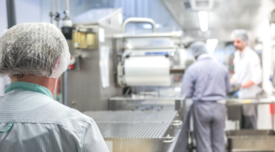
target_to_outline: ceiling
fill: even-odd
[[[196,38],[201,37],[205,38],[218,37],[222,37],[230,35],[231,31],[235,29],[244,29],[251,30],[260,22],[265,19],[269,16],[271,11],[275,8],[275,1],[273,0],[214,0],[214,7],[208,12],[209,31],[205,33],[200,31],[198,16],[198,12],[191,9],[186,9],[184,6],[183,1],[189,1],[187,0],[161,0],[167,8],[180,25],[185,32],[187,37],[194,37]]]

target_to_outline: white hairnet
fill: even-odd
[[[27,75],[31,74],[40,76],[44,76],[54,78],[58,78],[63,72],[67,70],[68,64],[69,66],[70,55],[67,42],[65,38],[59,29],[55,26],[51,24],[47,23],[22,23],[14,26],[7,31],[0,39],[0,75],[3,76]]]
[[[232,37],[233,39],[237,38],[246,43],[248,43],[249,38],[246,30],[242,29],[236,29],[238,30],[234,30],[232,33]]]
[[[207,53],[207,47],[205,43],[200,41],[196,42],[195,42],[191,44],[190,48],[193,55],[194,56],[196,57],[202,54]]]

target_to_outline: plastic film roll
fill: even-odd
[[[142,57],[131,57],[126,59],[124,64],[125,76],[125,80],[127,85],[130,86],[168,86],[171,84],[170,73],[170,59],[164,56],[144,56]]]

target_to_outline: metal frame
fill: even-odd
[[[125,20],[122,26],[122,32],[125,33],[126,25],[129,23],[133,23],[131,22],[138,23],[150,23],[152,25],[152,29],[153,33],[156,33],[156,29],[154,20],[153,20],[149,18],[129,18]]]

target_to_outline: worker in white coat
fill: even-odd
[[[6,88],[4,97],[0,97],[0,151],[3,152],[64,152],[107,152],[109,151],[99,130],[93,119],[84,115],[78,111],[65,106],[54,100],[52,96],[56,87],[57,80],[67,68],[69,64],[70,55],[66,39],[57,27],[51,24],[45,23],[25,23],[16,25],[8,30],[0,39],[0,52],[1,56],[0,65],[0,76],[10,76],[12,83]]]
[[[234,74],[231,79],[231,83],[237,83],[241,85],[240,91],[238,93],[238,97],[242,99],[247,99],[254,98],[258,95],[257,94],[261,92],[261,88],[258,86],[261,82],[262,78],[262,72],[261,68],[260,59],[256,52],[251,49],[248,45],[249,38],[247,32],[244,30],[235,30],[231,33],[234,39],[234,45],[237,51],[235,52],[234,57]],[[242,113],[242,117],[241,128],[244,129],[256,129],[257,127],[257,106],[255,105],[244,105],[243,108]]]

